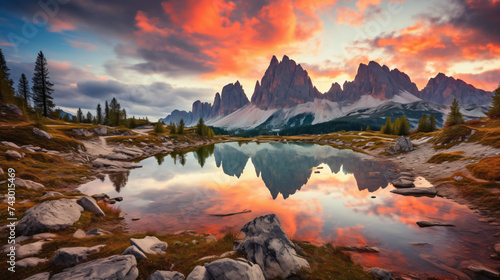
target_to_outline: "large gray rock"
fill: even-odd
[[[7,141],[1,141],[0,143],[5,146],[13,148],[20,149],[20,148],[17,144]]]
[[[107,134],[107,128],[105,127],[97,127],[99,128],[94,128],[94,132],[100,136],[106,136]]]
[[[399,178],[395,180],[390,183],[394,184],[392,185],[398,188],[411,188],[415,186],[414,183],[414,181],[403,178]]]
[[[45,191],[44,193],[43,191],[43,196],[40,197],[40,200],[43,200],[50,197],[63,196],[65,195],[59,192],[53,191]]]
[[[44,185],[30,180],[26,180],[18,178],[16,178],[15,182],[16,186],[34,190],[44,189],[45,188]]]
[[[35,257],[30,257],[26,258],[16,262],[16,266],[18,266],[24,268],[28,268],[37,266],[40,264],[46,263],[48,260]]]
[[[413,149],[413,145],[409,137],[406,137],[402,136],[398,138],[394,146],[393,146],[386,150],[387,152],[391,153],[395,153],[404,151],[405,152],[412,151]]]
[[[266,279],[259,265],[250,262],[242,258],[234,259],[224,258],[204,265],[204,267],[198,266],[191,272],[187,278],[187,280],[230,280],[234,279],[243,280],[262,280]]]
[[[133,280],[137,279],[139,273],[137,267],[137,263],[135,257],[130,255],[115,255],[110,257],[87,262],[71,268],[66,269],[62,272],[54,275],[50,280],[86,280],[90,279],[95,280]]]
[[[42,130],[38,128],[33,128],[33,132],[36,136],[37,135],[41,137],[44,137],[50,140],[53,139],[53,136],[49,133]]]
[[[104,247],[107,245],[98,245],[91,247],[79,247],[61,248],[57,250],[55,256],[51,260],[52,264],[63,266],[73,266],[85,260],[92,254],[98,253],[102,247]]]
[[[18,152],[14,150],[7,150],[6,153],[6,155],[10,158],[17,160],[21,160],[23,157],[23,155],[22,155]]]
[[[152,274],[148,279],[149,280],[184,280],[185,278],[185,276],[181,273],[174,271],[162,271],[158,270]]]
[[[24,279],[25,280],[49,280],[50,276],[50,273],[48,272],[44,272],[36,274]]]
[[[147,256],[140,250],[135,246],[133,245],[131,246],[130,246],[121,254],[124,255],[132,255],[136,257],[136,259],[140,260],[143,259],[147,259]]]
[[[105,216],[105,214],[99,206],[94,198],[86,196],[85,196],[81,198],[76,202],[81,206],[82,206],[84,210],[87,210],[94,213],[98,216],[101,217]]]
[[[392,194],[393,193],[404,195],[436,195],[437,193],[436,189],[433,187],[428,187],[430,188],[424,187],[416,187],[414,188],[399,189],[391,190]]]
[[[58,230],[66,228],[72,225],[79,220],[83,208],[77,204],[74,200],[66,199],[60,199],[58,200],[46,201],[27,210],[17,226],[17,230],[25,235],[30,235],[51,230]]]
[[[384,280],[391,280],[392,278],[392,272],[390,271],[375,267],[370,269],[370,273],[377,279]]]
[[[43,245],[43,244],[47,241],[43,240],[41,241],[35,242],[22,245],[17,244],[13,245],[5,245],[0,248],[0,250],[4,253],[10,252],[9,251],[11,246],[17,247],[16,248],[16,258],[22,259],[36,255],[40,253],[42,249]]]
[[[235,245],[235,250],[244,254],[247,260],[257,264],[261,267],[267,279],[282,278],[286,278],[297,273],[302,270],[310,267],[307,261],[298,255],[295,249],[295,245],[288,237],[282,228],[278,219],[273,213],[269,215],[258,217],[245,225],[241,230],[246,236],[241,243]]]
[[[153,236],[147,236],[142,239],[131,238],[130,241],[131,245],[135,246],[144,253],[147,254],[165,254],[168,245],[166,242],[160,241],[157,237]]]
[[[14,114],[21,116],[23,115],[22,109],[21,111],[16,105],[12,104],[5,104],[4,107],[9,111]]]

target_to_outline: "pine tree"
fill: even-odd
[[[110,125],[110,111],[109,106],[107,100],[105,102],[104,122],[105,125]]]
[[[393,125],[392,124],[392,129],[391,134],[396,135],[400,135],[401,121],[399,117],[398,116],[395,121]]]
[[[428,131],[431,132],[435,131],[437,129],[436,125],[436,121],[434,116],[432,113],[429,119],[429,127]]]
[[[164,133],[165,131],[164,132],[163,122],[160,120],[158,120],[158,121],[154,128],[155,133]]]
[[[6,61],[1,48],[0,49],[0,100],[1,102],[10,103],[14,101],[14,93],[13,82],[11,78],[10,80],[10,70],[7,66]]]
[[[368,126],[367,124],[366,130],[367,132],[371,131],[370,128],[369,124]]]
[[[47,62],[45,57],[42,51],[40,51],[36,60],[34,77],[32,79],[33,84],[32,88],[33,94],[33,99],[34,105],[37,110],[42,113],[44,117],[47,117],[51,114],[52,110],[55,106],[52,100],[53,100],[52,94],[54,90],[53,89],[53,84],[49,80],[49,72],[47,66]]]
[[[103,119],[101,106],[99,102],[96,109],[96,118],[97,124],[102,124]]]
[[[392,124],[391,117],[388,117],[386,121],[386,123],[381,129],[381,133],[386,134],[392,134]]]
[[[487,115],[491,118],[495,118],[500,117],[500,83],[499,86],[495,91],[493,96],[492,94],[492,106],[488,112]]]
[[[133,129],[134,128],[137,126],[136,120],[134,115],[131,120],[130,118],[129,124],[129,128]]]
[[[196,127],[196,133],[200,136],[204,136],[205,125],[204,122],[203,118],[200,118],[198,123]]]
[[[184,130],[185,124],[183,119],[181,119],[177,128],[177,134],[183,134],[184,132]]]
[[[29,98],[31,97],[31,93],[29,88],[29,84],[27,79],[24,73],[22,73],[19,81],[18,88],[18,94],[23,100],[25,108],[27,108],[29,105]]]
[[[78,123],[79,123],[83,122],[83,113],[80,107],[77,112],[77,114],[76,119]]]
[[[460,107],[458,102],[456,98],[455,98],[452,104],[450,109],[450,113],[445,123],[445,127],[448,127],[461,124],[465,122],[464,121],[462,115],[459,110],[460,110]]]
[[[405,115],[401,118],[399,132],[398,136],[399,135],[405,135],[403,136],[409,135],[410,127],[410,125]]]
[[[92,115],[90,111],[88,111],[86,121],[87,123],[91,123],[92,121]]]
[[[417,129],[418,132],[427,132],[427,123],[428,121],[427,116],[426,114],[422,114],[424,115],[422,116],[418,126]]]
[[[176,134],[177,130],[175,124],[173,123],[171,123],[170,128],[170,135]]]
[[[120,111],[120,118],[123,122],[124,121],[127,119],[127,114],[125,109],[122,109],[121,113]]]

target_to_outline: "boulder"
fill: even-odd
[[[5,108],[10,112],[17,115],[22,116],[23,114],[22,110],[19,109],[16,105],[12,104],[5,104],[4,107]]]
[[[50,276],[50,273],[48,272],[44,272],[36,274],[24,279],[25,280],[49,280]]]
[[[417,187],[413,188],[399,189],[391,190],[392,194],[393,193],[404,195],[429,195],[433,196],[437,194],[437,192],[435,188],[433,187],[425,188],[427,187]]]
[[[415,223],[420,227],[424,227],[441,226],[453,227],[456,225],[435,221],[419,221]]]
[[[37,135],[41,137],[44,137],[50,140],[53,139],[53,136],[49,133],[38,128],[33,128],[33,132],[36,136]]]
[[[402,178],[398,178],[398,179],[391,182],[392,183],[394,187],[401,188],[410,188],[414,187],[414,182],[411,180],[406,179]]]
[[[282,228],[278,219],[274,213],[269,215],[258,217],[245,225],[241,230],[246,236],[241,243],[235,245],[235,250],[241,252],[250,262],[258,264],[262,269],[267,279],[282,278],[286,278],[306,268],[310,267],[307,261],[296,253],[296,246],[288,237]]]
[[[386,270],[376,267],[370,269],[370,273],[377,279],[384,280],[391,280],[392,278],[392,272],[387,270]]]
[[[85,234],[87,237],[92,236],[109,235],[112,234],[111,232],[104,230],[100,228],[95,228],[91,230],[85,233]]]
[[[121,254],[124,255],[132,255],[136,257],[136,259],[140,260],[143,259],[147,259],[147,256],[140,250],[135,246],[133,245],[129,247]]]
[[[115,255],[110,257],[91,261],[66,269],[62,272],[54,275],[50,280],[83,280],[92,279],[96,280],[103,279],[101,280],[108,279],[133,280],[137,279],[139,273],[137,267],[137,263],[135,257],[130,255]]]
[[[262,280],[266,279],[259,265],[254,264],[242,258],[234,260],[228,258],[224,258],[204,265],[204,267],[198,266],[191,272],[187,278],[187,280],[230,280],[234,279],[243,280]]]
[[[57,235],[53,233],[39,233],[41,234],[36,234],[31,237],[36,240],[40,240],[51,239],[57,237]]]
[[[107,133],[107,128],[105,127],[97,127],[99,128],[94,128],[94,131],[97,135],[102,136],[106,136],[108,132]]]
[[[44,185],[30,180],[27,180],[16,178],[15,182],[16,186],[21,187],[23,187],[27,189],[34,190],[44,189],[45,188]]]
[[[27,258],[26,258],[16,262],[16,266],[18,266],[22,268],[29,268],[37,266],[40,264],[46,263],[48,260],[44,258],[44,259],[39,258],[35,257],[29,257]]]
[[[162,271],[158,270],[152,274],[148,279],[149,280],[184,280],[185,278],[185,276],[181,273],[174,271]]]
[[[165,254],[168,245],[166,242],[160,241],[157,237],[153,236],[147,236],[142,239],[131,238],[130,241],[131,245],[135,246],[144,253],[147,254]]]
[[[4,146],[10,147],[13,148],[20,149],[20,148],[17,144],[7,141],[1,141],[0,143]]]
[[[40,200],[43,200],[50,197],[60,196],[64,196],[65,195],[59,192],[53,191],[45,191],[44,193],[43,191],[43,196],[40,197]]]
[[[85,260],[92,254],[98,253],[102,247],[104,247],[107,245],[98,245],[91,247],[79,247],[61,248],[57,250],[55,256],[50,260],[54,265],[65,266],[73,266]]]
[[[401,152],[405,152],[412,151],[413,149],[413,145],[409,137],[406,137],[402,136],[398,138],[394,146],[393,146],[385,151],[393,154],[394,153]]]
[[[92,212],[98,216],[101,217],[105,216],[105,214],[99,206],[94,198],[86,196],[81,198],[76,202],[81,206],[82,206],[84,210],[88,210],[88,211]]]
[[[73,235],[74,238],[83,238],[87,237],[85,233],[82,229],[78,229]]]
[[[6,155],[10,158],[17,160],[21,160],[23,157],[23,155],[22,155],[18,152],[14,150],[7,150],[6,153]]]
[[[72,225],[79,220],[83,208],[77,204],[74,200],[66,199],[60,199],[58,200],[45,201],[31,208],[26,211],[23,218],[18,222],[17,230],[25,235],[30,235],[47,231],[64,229]]]
[[[93,135],[94,134],[86,129],[81,128],[75,129],[77,128],[73,129],[72,128],[72,132],[79,136],[81,136],[88,137]]]
[[[38,254],[41,252],[43,245],[46,241],[42,240],[43,241],[38,241],[33,243],[29,243],[24,245],[14,244],[16,245],[5,245],[0,248],[0,249],[3,253],[7,253],[10,251],[10,247],[13,246],[16,248],[16,258],[21,259],[33,256]]]

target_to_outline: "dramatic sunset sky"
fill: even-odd
[[[464,80],[479,88],[490,91],[496,88],[500,79],[500,0],[297,0],[293,1],[279,0],[187,0],[141,1],[129,0],[113,1],[91,0],[27,0],[23,1],[3,1],[0,10],[0,46],[3,50],[16,83],[23,72],[31,79],[37,52],[42,49],[48,59],[51,80],[55,85],[55,104],[72,113],[79,107],[94,112],[97,103],[116,96],[129,113],[137,116],[164,117],[174,109],[190,110],[192,102],[198,100],[212,102],[214,96],[225,84],[239,80],[250,99],[256,80],[260,80],[273,54],[280,60],[285,54],[299,63],[310,73],[313,82],[321,92],[327,91],[333,82],[343,82],[354,78],[359,63],[367,63],[372,60],[407,73],[421,90],[429,79],[441,72]]]

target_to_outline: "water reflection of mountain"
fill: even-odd
[[[342,167],[344,173],[352,173],[356,179],[359,191],[366,189],[371,192],[386,187],[391,174],[389,165],[372,160],[361,154],[346,150],[340,150],[327,146],[304,144],[294,144],[268,143],[259,145],[251,143],[240,147],[233,143],[215,145],[214,155],[217,167],[221,166],[225,174],[232,176],[240,177],[250,157],[258,177],[261,176],[266,186],[270,191],[273,198],[277,197],[280,192],[285,199],[294,193],[307,183],[312,173],[312,169],[324,163],[329,166],[333,173],[338,173]]]

